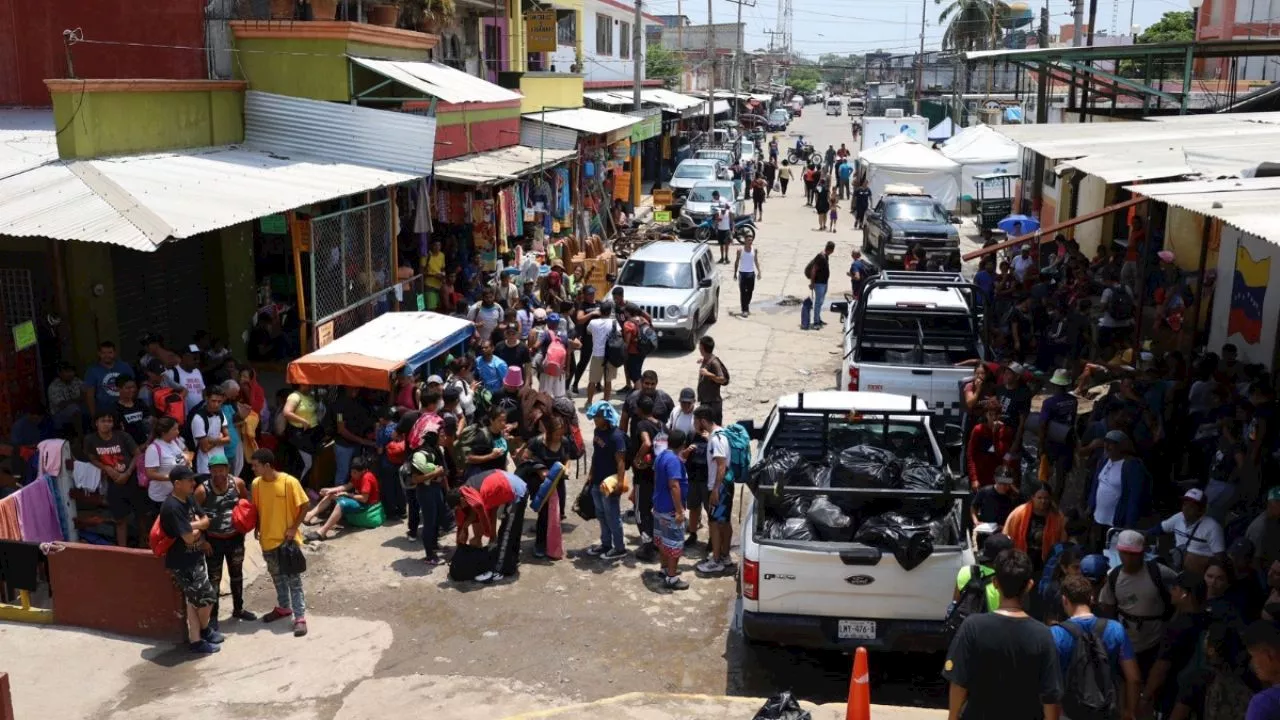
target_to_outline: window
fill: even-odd
[[[557,44],[572,46],[576,44],[576,11],[570,10],[557,10]]]
[[[631,54],[631,45],[632,41],[631,30],[631,23],[619,22],[619,57],[625,59],[630,58]]]
[[[603,56],[611,56],[613,53],[613,20],[610,16],[604,15],[596,15],[596,54]]]
[[[630,260],[622,269],[617,284],[622,286],[670,289],[689,289],[694,287],[692,267],[685,262],[667,262]]]

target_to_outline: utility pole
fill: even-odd
[[[635,0],[632,49],[633,59],[633,77],[634,81],[633,94],[633,104],[636,111],[640,110],[642,103],[641,92],[644,75],[644,55],[642,51],[642,5],[641,0]]]
[[[708,96],[707,107],[708,119],[707,123],[708,143],[713,140],[714,120],[714,111],[716,76],[717,66],[713,18],[713,7],[712,0],[707,0],[708,16],[708,22],[706,30],[707,39],[706,46],[711,69],[707,92]]]
[[[684,81],[685,63],[686,57],[685,53],[687,49],[684,45],[683,40],[684,20],[682,0],[677,0],[677,43],[680,60],[681,73],[680,82],[676,90],[684,90]]]
[[[1079,121],[1084,123],[1090,103],[1089,94],[1093,79],[1092,75],[1087,69],[1082,78],[1083,86],[1081,94],[1081,102],[1079,108]],[[1087,47],[1093,47],[1097,14],[1097,0],[1089,0],[1089,21],[1087,36]],[[1091,68],[1092,62],[1086,59],[1085,65]]]
[[[729,88],[734,92],[740,92],[743,84],[743,49],[744,36],[742,25],[742,11],[744,5],[755,6],[756,0],[729,0],[737,5],[737,13],[735,45],[733,67],[731,75],[733,87]],[[739,118],[740,104],[735,97],[733,106],[735,120]]]
[[[921,110],[921,94],[923,79],[925,32],[928,0],[921,0],[921,17],[919,39],[919,52],[916,69],[914,94],[915,112],[918,116]]]

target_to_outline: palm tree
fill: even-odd
[[[951,0],[938,17],[939,24],[948,23],[942,41],[942,50],[971,51],[995,49],[1000,48],[1003,34],[1000,21],[1009,14],[1009,6],[1001,0]],[[938,4],[942,4],[944,0],[934,0]]]

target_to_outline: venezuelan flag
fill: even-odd
[[[1254,260],[1248,249],[1242,245],[1237,246],[1227,335],[1238,334],[1247,342],[1251,344],[1258,343],[1262,334],[1263,318],[1263,308],[1267,287],[1270,277],[1271,257],[1260,261]]]

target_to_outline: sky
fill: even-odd
[[[847,0],[793,0],[793,50],[815,61],[822,53],[859,54],[879,50],[897,54],[917,51],[919,43],[921,0],[881,0],[854,2]],[[1127,34],[1131,11],[1134,24],[1143,29],[1158,20],[1166,11],[1189,10],[1189,4],[1176,0],[1098,0],[1098,28],[1110,31],[1114,15],[1117,34]],[[757,0],[754,6],[744,5],[742,9],[746,50],[751,51],[769,46],[769,32],[776,29],[779,0]],[[680,9],[695,24],[706,23],[708,3],[697,0],[643,0],[645,11],[657,15],[676,14]],[[925,49],[937,49],[944,29],[937,21],[943,7],[932,0],[925,0],[926,6]],[[1071,6],[1068,0],[1050,0],[1050,24],[1052,33],[1062,24],[1071,24]],[[728,0],[711,0],[713,20],[717,22],[734,22],[738,7]],[[1038,14],[1045,0],[1024,0]]]

